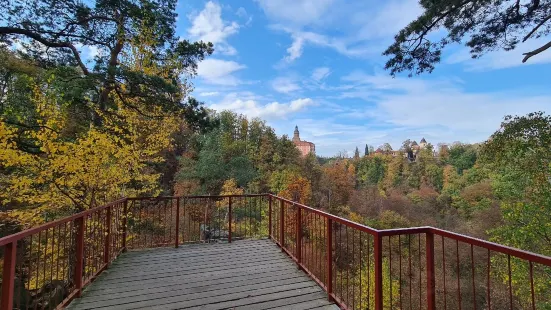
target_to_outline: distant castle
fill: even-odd
[[[391,155],[395,157],[400,155],[401,153],[402,155],[410,160],[415,160],[419,152],[427,147],[428,144],[424,137],[420,140],[420,141],[419,145],[415,140],[410,143],[409,148],[410,149],[403,150],[405,149],[386,151],[386,152],[379,148],[374,152],[376,153],[383,154],[387,154]],[[436,154],[433,150],[433,155],[436,156]]]
[[[315,154],[315,144],[311,142],[305,141],[301,141],[300,138],[299,133],[298,126],[295,126],[294,134],[292,140],[295,145],[299,150],[301,152],[302,156],[305,156],[311,153]]]

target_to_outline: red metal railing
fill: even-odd
[[[343,309],[545,309],[551,309],[551,258],[490,242],[431,227],[424,227],[384,230],[377,230],[280,197],[270,196],[271,213],[270,228],[270,237],[306,272],[327,291],[329,299],[333,300]]]
[[[97,277],[121,253],[129,249],[135,249],[165,246],[178,246],[183,243],[198,242],[232,241],[238,239],[267,236],[267,219],[268,195],[248,195],[232,196],[221,196],[164,197],[146,198],[126,198],[18,233],[0,239],[3,257],[1,309],[53,309],[66,306],[73,298],[80,296],[83,288]]]
[[[551,307],[551,258],[430,227],[423,227],[388,230],[377,230],[280,197],[267,194],[249,195],[131,198],[124,199],[0,239],[3,257],[1,309],[50,309],[62,307],[81,294],[83,288],[97,277],[122,252],[126,250],[178,245],[194,242],[231,242],[238,239],[270,237],[307,273],[328,292],[328,297],[344,309],[546,309]]]

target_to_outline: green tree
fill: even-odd
[[[58,75],[63,77],[62,81],[68,91],[60,94],[65,102],[73,102],[83,108],[87,108],[97,126],[101,124],[100,112],[104,112],[113,107],[115,98],[119,99],[125,106],[147,113],[152,112],[148,107],[154,106],[161,107],[166,111],[180,111],[183,98],[182,85],[179,76],[192,76],[196,73],[197,63],[213,52],[213,45],[209,43],[181,40],[175,34],[176,0],[146,1],[125,0],[84,2],[73,0],[40,0],[22,1],[14,0],[0,8],[0,19],[2,23],[0,30],[0,42],[8,46],[21,45],[20,52],[24,58],[32,59],[36,64],[45,69],[55,69]],[[99,51],[88,65],[80,52],[81,47],[87,47]],[[129,66],[125,63],[124,58],[134,58],[140,65]],[[147,70],[156,66],[164,67],[163,75],[159,75],[157,70]]]
[[[490,1],[476,0],[419,0],[424,10],[422,14],[399,32],[395,37],[395,41],[383,54],[390,57],[385,66],[393,75],[406,70],[410,75],[426,72],[432,72],[436,63],[440,62],[442,49],[449,44],[462,42],[466,37],[466,45],[470,50],[472,57],[477,58],[490,51],[502,49],[507,51],[514,49],[521,42],[547,36],[551,31],[551,2],[535,0],[531,1],[503,0]],[[526,62],[530,58],[551,48],[551,41],[533,50],[525,52],[522,62]],[[431,33],[435,33],[443,28],[446,35],[430,37]]]
[[[520,116],[507,116],[502,124],[501,129],[492,135],[490,140],[482,147],[482,160],[492,168],[495,194],[501,199],[505,225],[495,230],[495,238],[510,245],[545,254],[551,254],[551,228],[549,224],[551,220],[551,155],[548,150],[551,143],[551,117],[541,112]]]
[[[358,164],[356,176],[359,183],[364,186],[370,185],[377,184],[385,177],[385,173],[386,169],[384,159],[380,156],[376,156],[372,157],[366,157],[361,159]]]
[[[360,156],[360,153],[358,147],[356,147],[354,155],[354,160],[359,160]]]
[[[489,231],[493,240],[501,243],[546,255],[551,255],[551,156],[549,149],[551,142],[551,116],[547,115],[542,112],[537,112],[522,116],[507,116],[502,123],[500,130],[494,133],[482,149],[482,160],[490,167],[492,176],[492,185],[495,195],[501,202],[501,208],[503,216],[503,225]],[[535,283],[536,293],[542,296],[551,292],[549,285],[551,274],[549,269],[537,272],[542,275]],[[528,283],[528,272],[526,264],[522,264],[515,261],[513,265],[513,281]],[[515,293],[523,300],[527,301],[530,297],[529,288],[521,288]],[[551,305],[543,303],[536,306],[546,308]],[[507,275],[502,275],[505,280]]]
[[[469,169],[473,167],[477,159],[477,148],[473,145],[468,145],[460,143],[454,143],[449,150],[448,162],[457,169],[457,171],[460,175],[464,170]]]

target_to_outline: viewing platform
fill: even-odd
[[[1,309],[309,309],[511,309],[549,309],[551,305],[551,258],[479,239],[431,227],[379,230],[270,194],[248,195],[125,198],[53,222],[1,238],[2,270]]]
[[[323,290],[310,278],[272,242],[268,240],[247,240],[232,243],[189,245],[185,245],[177,249],[173,248],[135,251],[126,253],[119,258],[88,288],[84,290],[81,298],[74,300],[68,308],[76,310],[95,309],[220,309],[340,309],[329,301]]]

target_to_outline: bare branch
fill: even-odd
[[[534,28],[523,38],[522,42],[524,42],[529,38],[544,24],[551,19],[551,15],[549,15],[543,20]]]
[[[59,134],[60,132],[50,127],[42,125],[28,125],[23,123],[10,121],[8,120],[2,120],[4,123],[30,129],[34,129],[41,128],[47,129],[56,133]]]
[[[420,41],[416,45],[412,52],[415,52],[425,38],[425,35],[427,35],[429,31],[441,21],[445,18],[450,14],[454,12],[471,2],[473,1],[471,0],[467,0],[454,7],[443,13],[439,16],[429,25],[422,25],[426,28],[425,29],[418,37],[413,40],[416,41]]]
[[[59,48],[67,48],[71,50],[79,66],[85,75],[88,75],[89,73],[88,69],[83,62],[78,51],[74,45],[68,42],[52,42],[45,38],[29,30],[19,28],[11,27],[0,27],[0,34],[20,34],[28,37],[34,40],[39,42],[48,47]]]
[[[530,52],[524,53],[522,54],[525,55],[525,56],[522,61],[524,63],[530,58],[550,48],[551,46],[551,41],[549,41],[549,42],[542,46]]]

